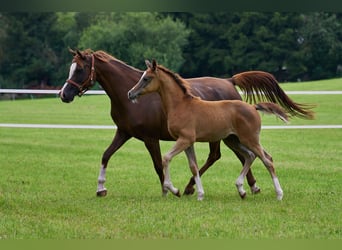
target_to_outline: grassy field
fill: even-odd
[[[95,195],[101,155],[112,139],[114,131],[106,130],[44,129],[0,128],[0,239],[189,239],[341,239],[342,233],[342,182],[341,129],[320,129],[262,130],[261,144],[273,155],[278,176],[284,190],[284,200],[277,202],[270,176],[258,159],[253,165],[253,172],[262,191],[259,195],[248,194],[245,200],[240,199],[234,184],[241,168],[240,163],[227,148],[222,147],[222,158],[203,176],[202,181],[206,194],[203,202],[198,202],[195,196],[177,198],[173,196],[161,197],[161,188],[148,154],[142,142],[132,139],[111,158],[107,174],[108,197],[98,199]],[[0,102],[0,123],[90,124],[112,125],[109,115],[109,99],[105,96],[85,96],[65,105],[57,98]],[[341,95],[292,95],[293,99],[298,102],[317,103],[317,119],[312,121],[294,119],[290,124],[342,124]],[[182,190],[191,176],[183,153],[174,159],[171,165],[171,175],[175,186]],[[342,90],[341,83],[336,80],[312,82],[314,90]],[[197,143],[196,150],[199,164],[203,164],[208,154],[208,146],[204,143]],[[282,84],[283,89],[300,90],[311,90],[308,83],[296,84]],[[282,124],[273,117],[263,116],[264,125]],[[171,147],[172,142],[161,142],[163,154]]]

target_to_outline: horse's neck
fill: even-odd
[[[139,79],[142,73],[142,72],[122,63],[118,61],[114,61],[109,63],[101,62],[100,66],[96,68],[97,80],[102,87],[110,98],[112,102],[120,106],[124,105],[129,104],[128,100],[127,95],[128,90],[134,86],[134,85]]]
[[[165,110],[167,114],[173,113],[175,110],[179,109],[180,105],[187,105],[190,100],[190,98],[185,98],[186,96],[185,94],[178,84],[174,82],[174,80],[167,76],[167,78],[161,79],[161,83],[159,93],[160,94],[164,109]]]

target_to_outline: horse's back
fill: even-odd
[[[241,100],[241,97],[232,82],[227,79],[211,77],[200,77],[196,78],[191,78],[185,79],[190,83],[191,87],[191,91],[193,95],[201,97],[204,100],[210,101],[221,100]]]
[[[192,114],[196,114],[196,124],[197,141],[207,141],[205,140],[213,141],[223,139],[227,137],[231,134],[239,135],[244,134],[248,134],[253,131],[259,133],[261,126],[261,120],[259,115],[254,106],[238,100],[207,101],[203,100],[196,100],[193,107],[190,107]]]

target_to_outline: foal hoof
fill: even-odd
[[[102,189],[104,190],[98,190],[96,193],[97,197],[105,197],[107,194],[107,189]]]
[[[259,194],[261,191],[262,190],[258,187],[251,189],[252,194]]]
[[[174,195],[178,197],[181,197],[181,194],[179,190],[174,194]]]
[[[277,200],[281,201],[283,198],[283,192],[279,193],[277,195]]]
[[[246,192],[242,192],[244,193],[239,193],[239,194],[242,200],[243,199],[246,197]]]
[[[195,190],[191,185],[190,187],[186,187],[183,193],[185,195],[193,195],[195,191]]]

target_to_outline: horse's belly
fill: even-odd
[[[231,129],[227,126],[214,126],[209,129],[199,129],[196,134],[196,141],[201,142],[213,142],[218,141],[227,137],[232,133]]]

